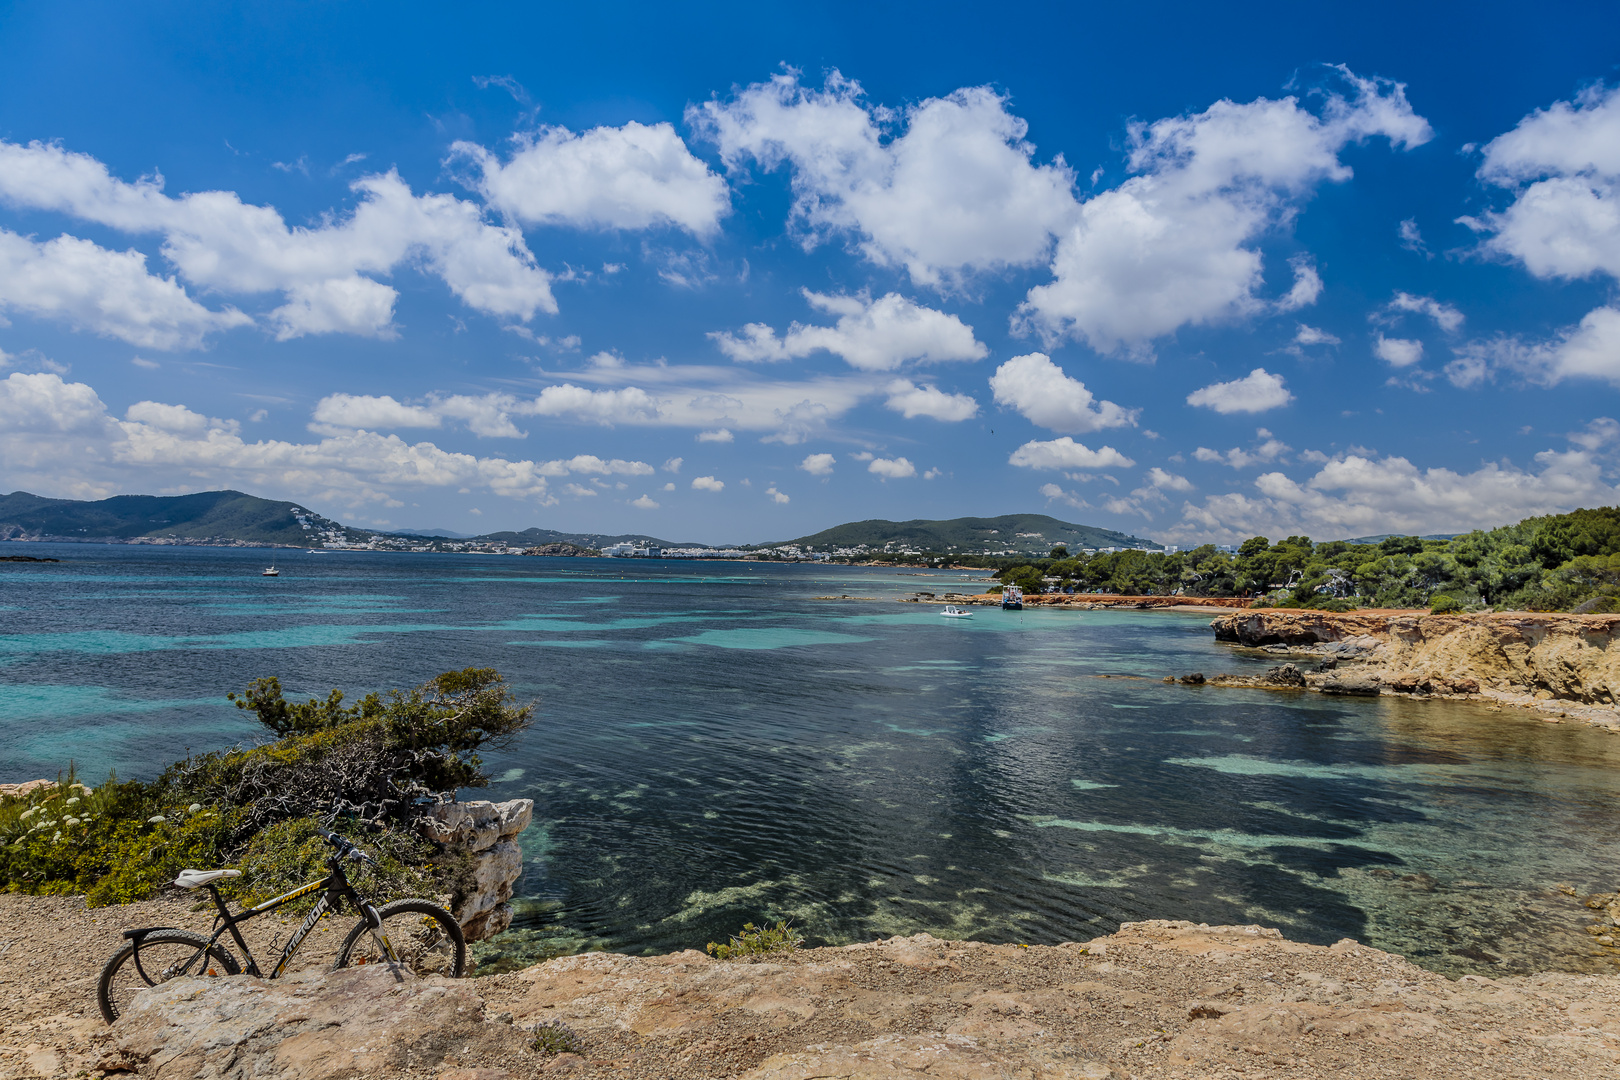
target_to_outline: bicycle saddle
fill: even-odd
[[[204,870],[186,869],[181,871],[173,884],[186,889],[194,889],[211,883],[218,879],[240,877],[240,871],[231,869]]]

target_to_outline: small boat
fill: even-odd
[[[1013,585],[1006,585],[1003,590],[1001,607],[1005,610],[1022,610],[1024,605],[1022,592],[1019,586]]]
[[[957,619],[973,618],[973,613],[953,605],[948,605],[939,613],[943,617]]]
[[[279,576],[279,570],[273,565],[262,571],[261,576],[270,577],[275,577]]]

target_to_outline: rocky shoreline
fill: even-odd
[[[1296,661],[1253,676],[1183,677],[1182,682],[1360,696],[1392,695],[1483,701],[1535,710],[1547,721],[1575,719],[1620,735],[1620,616],[1517,612],[1433,615],[1419,611],[1367,611],[1340,613],[1305,610],[1253,609],[1220,616],[1210,623],[1218,641]]]
[[[0,1071],[14,1077],[135,1076],[152,1078],[506,1080],[551,1077],[917,1080],[1091,1080],[1141,1078],[1332,1076],[1609,1077],[1620,1064],[1620,975],[1555,974],[1450,980],[1348,939],[1331,946],[1290,942],[1273,929],[1157,921],[1126,924],[1114,935],[1054,947],[946,941],[924,935],[723,963],[695,951],[649,957],[591,953],[558,958],[517,972],[456,981],[422,980],[382,967],[264,982],[246,977],[174,981],[145,996],[115,1028],[102,1024],[94,1004],[94,977],[123,925],[198,921],[173,901],[86,911],[77,898],[3,895],[0,910],[12,937],[0,951]],[[548,1035],[557,1054],[536,1048],[536,1031]]]

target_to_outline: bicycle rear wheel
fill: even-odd
[[[426,900],[408,899],[390,902],[377,909],[382,922],[381,930],[403,965],[419,976],[441,975],[458,978],[466,974],[466,947],[461,927],[449,912]],[[343,944],[333,968],[388,961],[381,943],[362,917]]]
[[[138,942],[130,941],[116,952],[103,969],[97,986],[97,1000],[102,1015],[109,1024],[114,1023],[126,1010],[137,993],[181,976],[237,975],[240,971],[236,961],[227,951],[200,935],[180,930],[167,930],[151,933]]]

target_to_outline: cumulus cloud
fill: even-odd
[[[1388,338],[1379,333],[1375,338],[1374,352],[1377,357],[1397,368],[1404,368],[1416,364],[1422,359],[1424,347],[1422,342],[1414,339]]]
[[[1335,346],[1341,344],[1341,339],[1326,331],[1302,323],[1298,325],[1296,334],[1290,344],[1300,348],[1319,345]]]
[[[1485,145],[1478,177],[1485,182],[1514,192],[1514,201],[1505,210],[1459,220],[1487,236],[1483,244],[1485,251],[1522,264],[1537,278],[1581,279],[1597,274],[1620,278],[1620,123],[1620,87],[1593,86],[1570,102],[1561,101],[1524,117],[1516,127]]]
[[[1283,376],[1267,372],[1264,368],[1257,368],[1242,379],[1209,385],[1190,394],[1186,400],[1191,405],[1210,408],[1221,414],[1257,413],[1285,406],[1294,400],[1294,395],[1285,388]]]
[[[916,475],[916,469],[913,463],[904,457],[898,457],[894,459],[874,458],[868,465],[868,472],[877,475],[885,480],[893,478],[908,478]]]
[[[791,501],[789,496],[778,490],[774,484],[767,488],[766,493],[774,504],[786,504]]]
[[[1468,343],[1456,350],[1456,358],[1446,366],[1447,377],[1458,387],[1475,386],[1488,378],[1493,370],[1502,369],[1522,375],[1531,381],[1545,385],[1554,385],[1570,378],[1592,378],[1620,386],[1620,309],[1606,305],[1587,313],[1577,325],[1565,328],[1540,341],[1529,341],[1517,336]]]
[[[1380,135],[1398,147],[1417,147],[1430,139],[1430,126],[1407,104],[1403,84],[1361,78],[1340,67],[1344,90],[1321,95],[1317,112],[1308,111],[1295,97],[1238,104],[1223,99],[1199,114],[1172,117],[1130,128],[1128,166],[1136,175],[1086,201],[1058,243],[1052,264],[1053,282],[1030,289],[1018,323],[1052,340],[1073,336],[1104,352],[1146,352],[1150,341],[1186,325],[1203,325],[1264,310],[1261,254],[1255,244],[1265,233],[1286,226],[1312,188],[1325,181],[1344,181],[1352,172],[1337,157],[1344,146]],[[1290,310],[1315,300],[1322,282],[1307,260],[1294,262],[1295,286],[1273,309]]]
[[[1248,449],[1232,448],[1224,453],[1200,446],[1194,452],[1193,457],[1200,462],[1224,464],[1235,469],[1246,468],[1253,465],[1269,463],[1281,459],[1291,448],[1277,439],[1267,429],[1261,428],[1257,430],[1257,443]]]
[[[440,417],[431,409],[420,406],[402,404],[391,396],[353,395],[340,393],[327,396],[319,401],[313,413],[314,424],[337,428],[393,429],[398,428],[438,428],[441,424]]]
[[[903,267],[915,283],[948,284],[968,271],[1039,263],[1074,210],[1072,174],[1062,160],[1036,165],[1025,122],[1008,111],[1006,99],[987,87],[966,88],[897,111],[867,103],[859,84],[833,71],[820,92],[803,86],[794,70],[738,91],[730,100],[713,100],[689,109],[688,123],[717,144],[727,169],[740,172],[751,160],[765,169],[790,168],[794,195],[792,218],[807,249],[834,235],[849,235],[863,254],[877,265]]]
[[[1403,313],[1414,313],[1430,317],[1439,328],[1448,333],[1454,332],[1460,328],[1465,320],[1463,313],[1454,306],[1439,301],[1434,298],[1398,291],[1385,310],[1388,314]]]
[[[723,490],[725,486],[724,482],[719,480],[713,476],[703,476],[692,479],[690,487],[694,490],[713,492],[718,492]]]
[[[908,361],[923,363],[978,360],[989,354],[987,347],[975,339],[972,328],[953,315],[922,306],[893,292],[874,300],[865,295],[851,296],[819,294],[806,289],[803,295],[814,309],[840,316],[833,327],[793,324],[781,338],[765,323],[749,323],[740,334],[713,332],[709,335],[729,358],[741,362],[778,362],[825,350],[841,357],[854,368],[870,371],[892,371]]]
[[[918,386],[907,380],[901,379],[888,384],[886,407],[901,414],[908,419],[924,416],[943,421],[951,422],[969,419],[978,414],[978,404],[970,395],[946,393],[933,386]]]
[[[1187,492],[1193,490],[1193,485],[1184,477],[1170,473],[1158,467],[1151,467],[1147,474],[1148,483],[1154,488],[1181,492]]]
[[[650,476],[653,467],[643,462],[586,455],[547,461],[483,457],[446,451],[429,442],[409,443],[397,436],[352,428],[310,443],[243,439],[235,422],[206,417],[180,405],[146,401],[131,406],[122,420],[112,417],[92,387],[49,373],[16,373],[0,381],[0,474],[39,493],[98,499],[119,490],[204,486],[240,488],[288,498],[323,498],[351,505],[392,498],[392,493],[426,488],[482,490],[501,496],[547,503],[553,499],[548,482],[575,476]]]
[[[723,428],[718,429],[702,431],[696,436],[696,441],[703,443],[730,443],[734,441],[734,435],[730,430]]]
[[[998,368],[989,381],[996,403],[1015,409],[1031,422],[1057,432],[1082,433],[1122,426],[1134,426],[1140,410],[1124,408],[1108,401],[1098,401],[1082,382],[1070,377],[1045,354],[1038,352],[1012,358]]]
[[[89,241],[65,235],[40,243],[0,228],[0,311],[21,312],[142,347],[168,350],[199,347],[207,334],[253,323],[251,318],[231,307],[215,312],[194,301],[175,280],[150,274],[144,255],[137,250],[111,251]],[[6,165],[0,156],[0,177]]]
[[[169,197],[159,175],[130,183],[112,176],[105,164],[87,155],[36,141],[25,146],[0,140],[0,200],[14,206],[58,212],[128,233],[162,235],[162,253],[187,283],[210,290],[237,294],[282,293],[285,302],[269,315],[279,337],[338,332],[374,337],[391,335],[395,289],[368,277],[412,265],[440,278],[467,306],[497,317],[528,321],[537,311],[556,312],[548,274],[537,266],[518,229],[486,223],[480,206],[442,194],[415,195],[395,171],[361,177],[350,186],[361,201],[348,216],[331,215],[316,227],[290,227],[274,207],[247,205],[232,191],[204,191]]]
[[[660,507],[659,503],[646,494],[642,495],[628,503],[630,505],[640,509],[652,510]]]
[[[1433,259],[1433,254],[1424,242],[1417,222],[1411,218],[1400,221],[1397,232],[1401,247],[1405,249],[1422,255],[1427,259]]]
[[[1106,445],[1093,450],[1067,436],[1048,441],[1030,441],[1019,447],[1009,458],[1009,463],[1016,466],[1040,469],[1097,469],[1132,466],[1135,462],[1113,448]]]
[[[812,475],[821,476],[830,475],[833,471],[836,459],[831,453],[817,453],[806,456],[798,467]]]
[[[598,127],[576,134],[558,125],[514,137],[515,149],[505,164],[481,145],[459,140],[452,147],[452,161],[471,166],[470,183],[492,207],[526,224],[639,230],[659,226],[675,226],[702,238],[718,232],[720,219],[730,211],[726,182],[692,154],[668,122],[648,126],[633,121],[621,127]]]
[[[1534,455],[1535,468],[1523,469],[1507,463],[1488,463],[1471,472],[1418,467],[1405,458],[1344,454],[1331,459],[1309,478],[1298,482],[1277,471],[1256,478],[1254,494],[1233,493],[1207,498],[1201,505],[1186,504],[1181,521],[1162,535],[1165,540],[1233,542],[1256,534],[1277,538],[1296,533],[1331,539],[1390,532],[1416,534],[1486,529],[1529,516],[1566,512],[1578,506],[1613,505],[1620,494],[1607,480],[1600,455],[1587,448],[1559,452],[1550,449]]]

